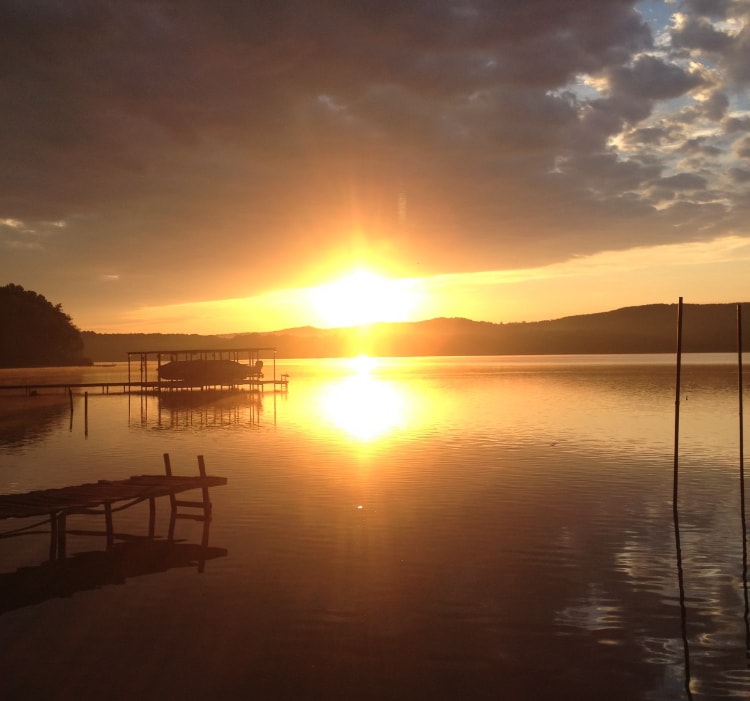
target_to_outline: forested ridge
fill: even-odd
[[[82,365],[91,363],[84,356],[82,334],[59,304],[54,305],[41,295],[15,284],[8,284],[0,288],[0,367],[24,367]]]
[[[388,356],[667,353],[675,351],[677,304],[657,304],[623,308],[611,311],[535,322],[491,323],[459,318],[442,318],[410,323],[381,323],[360,327],[329,329],[305,327],[266,333],[241,333],[225,335],[173,334],[103,334],[79,330],[59,304],[54,305],[41,295],[13,283],[0,288],[0,367],[26,367],[88,364],[92,361],[126,361],[128,352],[254,348],[275,348],[279,358],[343,357],[361,354]],[[737,350],[737,304],[684,304],[683,352],[732,352]],[[750,352],[750,322],[749,318],[743,327],[743,348]]]
[[[86,353],[96,361],[125,361],[128,351],[152,351],[264,347],[275,347],[279,358],[341,357],[364,353],[376,356],[563,354],[667,353],[675,351],[677,304],[655,304],[623,308],[611,311],[536,322],[500,323],[479,322],[460,318],[443,318],[411,323],[381,323],[368,326],[340,329],[297,328],[267,333],[242,333],[218,336],[190,334],[102,334],[83,332]],[[688,352],[734,352],[737,347],[736,304],[684,304],[683,351]],[[750,317],[743,328],[743,347],[750,352]]]

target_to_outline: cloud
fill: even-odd
[[[232,0],[163,2],[96,0],[6,0],[0,4],[0,120],[0,221],[21,221],[46,237],[37,258],[0,262],[3,276],[16,272],[32,280],[45,269],[58,290],[69,289],[74,278],[94,280],[116,260],[121,282],[101,292],[114,302],[173,304],[209,289],[215,298],[254,294],[312,276],[320,258],[361,249],[424,273],[469,272],[492,261],[497,266],[537,266],[599,251],[714,236],[733,227],[741,214],[744,164],[747,117],[739,88],[750,78],[746,4],[728,2],[685,2],[672,29],[657,40],[634,0],[437,0],[236,2]]]
[[[465,274],[444,275],[420,283],[433,288],[451,288],[459,286],[489,287],[499,285],[508,285],[532,281],[549,280],[645,270],[651,267],[665,268],[750,261],[750,238],[730,235],[699,242],[636,247],[627,251],[605,250],[591,256],[577,257],[546,266],[510,271],[487,271]]]
[[[750,135],[742,137],[735,142],[733,149],[735,153],[739,158],[746,159],[750,158]]]
[[[609,87],[613,94],[627,98],[651,100],[663,100],[677,98],[704,84],[703,80],[697,71],[688,71],[675,64],[670,64],[658,58],[647,55],[642,55],[637,58],[632,66],[622,66],[612,69],[608,75]]]
[[[750,183],[750,169],[746,168],[741,168],[735,167],[730,169],[729,174],[732,179],[733,180],[738,183]]]
[[[719,52],[724,51],[732,45],[732,38],[728,33],[717,30],[709,20],[703,17],[692,17],[679,15],[677,25],[672,31],[672,43],[675,48],[684,48],[706,52]]]
[[[676,190],[691,191],[705,189],[707,185],[706,179],[693,173],[682,173],[660,179],[657,186]]]

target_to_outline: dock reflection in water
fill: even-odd
[[[63,560],[48,561],[37,566],[19,568],[16,572],[0,574],[0,615],[9,611],[41,603],[50,599],[71,596],[79,592],[97,589],[109,585],[125,584],[129,579],[179,568],[194,568],[202,572],[206,561],[227,556],[227,549],[200,544],[144,538],[133,538],[133,540],[117,543],[110,550],[79,552]]]
[[[152,395],[141,395],[131,398],[130,407],[130,425],[134,427],[164,429],[193,430],[207,428],[234,426],[259,426],[263,411],[263,396],[261,392],[238,390],[203,390],[201,391],[167,391]]]

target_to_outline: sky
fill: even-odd
[[[0,0],[0,285],[16,283],[60,305],[80,329],[100,332],[225,333],[450,317],[496,322],[537,321],[649,303],[750,301],[750,0],[502,0],[127,0]]]

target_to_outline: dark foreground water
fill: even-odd
[[[67,562],[47,564],[48,534],[0,539],[0,698],[4,699],[576,699],[711,699],[750,696],[739,472],[737,379],[730,355],[686,358],[681,403],[681,472],[677,532],[672,504],[675,389],[672,357],[611,357],[391,359],[368,371],[340,361],[278,361],[278,372],[292,373],[288,394],[130,396],[89,390],[87,419],[84,396],[46,395],[0,394],[0,494],[161,472],[162,453],[169,452],[176,472],[192,474],[201,453],[210,473],[227,477],[229,485],[212,490],[214,513],[208,550],[200,552],[201,523],[178,521],[175,545],[166,544],[168,502],[157,503],[159,540],[125,540],[107,554],[102,538],[69,535]],[[123,378],[122,367],[43,371],[34,376],[57,381]],[[141,505],[114,515],[116,532],[142,536],[148,528],[148,510]],[[71,529],[102,528],[102,517],[72,517]],[[0,383],[27,381],[29,371],[2,371]],[[2,520],[0,532],[21,525]]]

